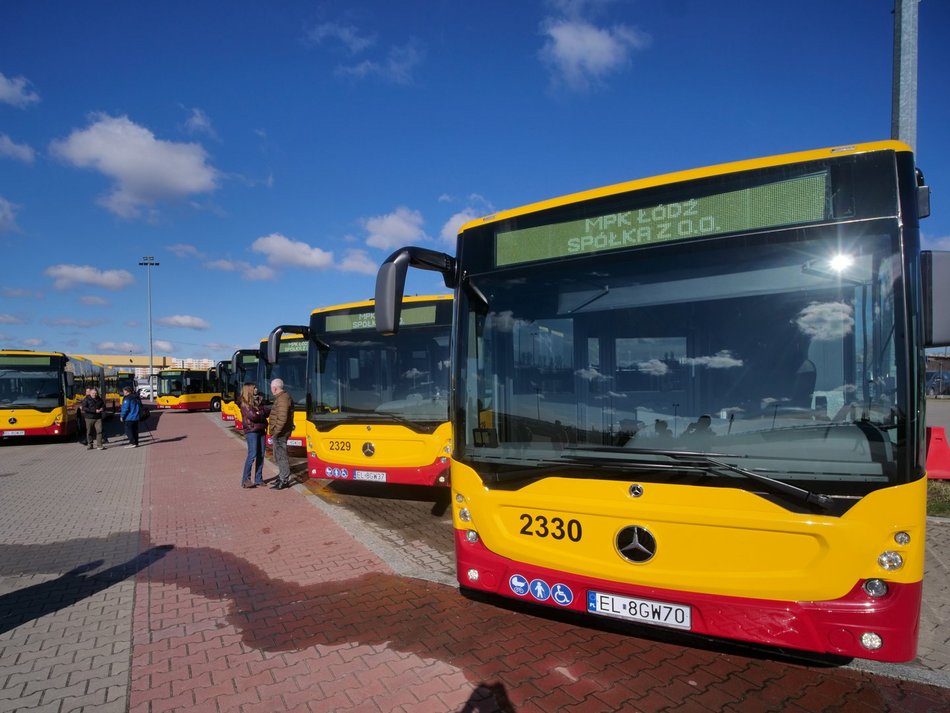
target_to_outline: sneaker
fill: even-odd
[[[98,446],[97,449],[100,450],[105,450],[105,447],[102,446]]]
[[[136,448],[137,446],[137,444],[128,444],[123,447],[125,448]]]

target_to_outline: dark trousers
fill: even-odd
[[[103,426],[102,419],[95,419],[87,418],[86,423],[87,432],[86,436],[87,449],[93,449],[93,440],[95,437],[95,446],[99,448],[103,448]]]
[[[290,479],[290,468],[287,447],[288,436],[272,437],[274,458],[278,467],[278,483],[288,483]]]
[[[131,421],[127,420],[123,422],[126,436],[130,444],[134,445],[138,445],[139,441],[139,425],[138,421]]]
[[[251,472],[251,468],[256,462],[255,473],[255,484],[259,485],[263,483],[264,443],[266,435],[262,432],[247,432],[246,430],[245,434],[247,449],[247,454],[243,470],[242,479],[242,484],[246,484],[250,482]]]

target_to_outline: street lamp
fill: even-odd
[[[154,388],[153,383],[153,348],[152,325],[151,291],[150,268],[153,266],[159,266],[159,262],[155,261],[153,256],[144,256],[138,266],[145,266],[147,270],[147,275],[148,315],[148,328],[149,350],[149,366],[148,383],[150,390]]]

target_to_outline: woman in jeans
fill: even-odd
[[[261,404],[262,399],[253,383],[245,383],[242,388],[240,400],[240,407],[247,447],[247,457],[244,465],[241,484],[243,488],[253,488],[263,483],[264,446],[266,437],[267,411]],[[251,467],[256,458],[255,479],[251,484]]]

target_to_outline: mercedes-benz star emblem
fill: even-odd
[[[372,457],[375,452],[375,446],[370,442],[365,442],[362,446],[362,453],[367,457]]]
[[[630,562],[641,563],[649,561],[656,554],[657,548],[656,538],[646,529],[639,526],[629,526],[622,529],[616,536],[616,547],[619,554]]]
[[[14,417],[12,417],[8,419],[8,423],[12,425],[16,424],[17,423],[17,419]]]

